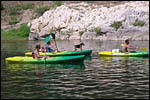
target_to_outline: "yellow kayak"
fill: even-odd
[[[149,57],[149,51],[137,52],[132,53],[128,52],[127,53],[119,52],[115,52],[106,51],[102,52],[99,52],[98,55],[101,56],[106,56],[110,57],[108,56],[113,57]]]

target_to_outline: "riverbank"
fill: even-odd
[[[1,30],[1,40],[27,40],[29,35],[30,29],[27,25],[28,24],[22,24],[19,28],[15,29],[7,30],[9,31]]]

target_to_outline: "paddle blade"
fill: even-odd
[[[125,45],[123,44],[119,45],[123,47]]]
[[[45,39],[45,41],[47,44],[49,40],[50,42],[50,37],[48,35]]]
[[[142,51],[146,51],[146,48],[142,47],[141,49]]]
[[[55,34],[53,33],[51,33],[52,38],[55,40]]]

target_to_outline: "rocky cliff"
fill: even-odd
[[[40,37],[51,32],[55,32],[56,36],[56,39],[91,39],[112,40],[124,40],[129,38],[132,40],[149,40],[149,2],[147,1],[131,1],[126,3],[109,7],[106,7],[102,5],[93,5],[83,2],[82,3],[66,4],[64,3],[63,5],[51,10],[47,11],[40,17],[29,22],[28,25],[31,27],[30,30],[29,40],[39,39],[43,39]],[[96,29],[100,29],[97,33]]]

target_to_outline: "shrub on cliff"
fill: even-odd
[[[115,21],[114,23],[110,25],[112,27],[116,29],[116,32],[122,25],[122,21]]]
[[[21,19],[15,16],[13,16],[8,22],[9,25],[18,24],[16,23],[20,22]]]
[[[21,9],[16,7],[10,7],[7,9],[7,13],[8,12],[10,16],[14,16],[12,15],[16,16],[21,14]]]
[[[98,33],[97,34],[97,35],[101,35],[101,28],[97,27],[95,29],[94,27],[94,32]]]
[[[42,6],[44,7],[39,7],[35,9],[35,13],[36,13],[38,17],[43,15],[44,12],[50,9],[50,7],[48,6]]]
[[[54,1],[55,5],[57,6],[61,6],[62,5],[62,1]]]
[[[141,26],[141,27],[145,25],[145,22],[144,21],[140,21],[137,19],[136,19],[134,24],[133,22],[133,26]]]
[[[1,10],[5,9],[4,8],[2,2],[1,5]]]
[[[80,41],[81,39],[81,37],[84,33],[84,31],[80,31],[79,33],[80,37]]]
[[[20,4],[16,5],[17,8],[22,10],[31,9],[32,9],[36,6],[32,3],[27,3],[29,4]]]

